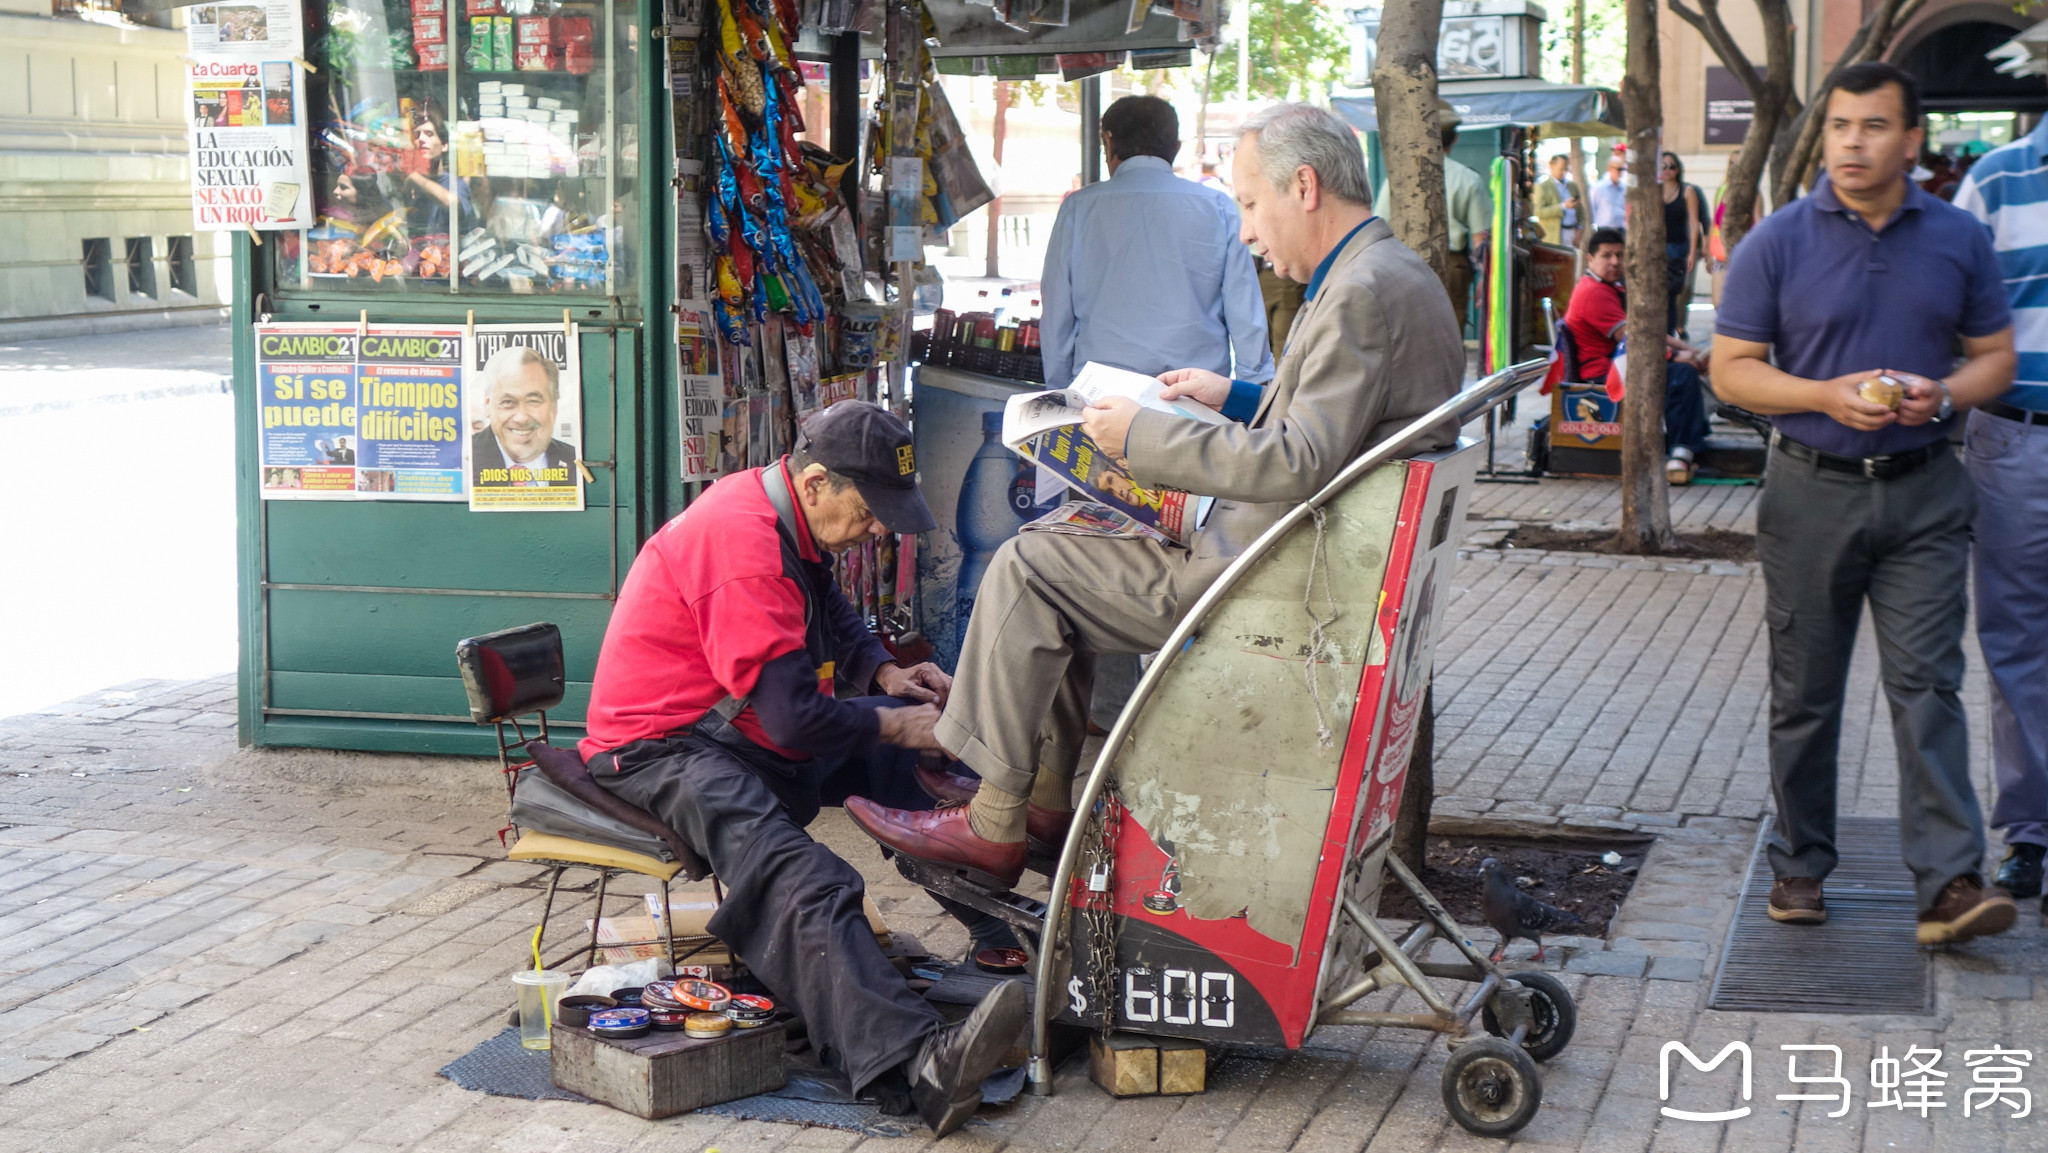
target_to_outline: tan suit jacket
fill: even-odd
[[[1126,454],[1134,479],[1218,498],[1204,526],[1191,542],[1192,559],[1236,556],[1294,505],[1314,494],[1361,453],[1456,394],[1464,378],[1465,354],[1459,327],[1440,281],[1419,256],[1396,239],[1384,219],[1372,219],[1345,242],[1314,297],[1303,305],[1290,330],[1288,345],[1251,424],[1208,425],[1148,409],[1137,414],[1129,431]],[[1448,419],[1411,451],[1420,453],[1451,446],[1459,429]]]

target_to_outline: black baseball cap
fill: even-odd
[[[866,402],[846,400],[811,415],[801,423],[797,447],[832,472],[850,479],[877,519],[893,534],[916,534],[932,530],[937,524],[916,483],[916,465],[910,431],[905,423],[885,408]]]

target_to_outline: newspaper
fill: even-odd
[[[1168,539],[1164,534],[1137,521],[1098,501],[1070,500],[1040,517],[1021,526],[1019,532],[1048,532],[1065,535],[1091,536],[1127,539],[1149,538],[1164,541]]]
[[[1089,361],[1066,389],[1015,395],[1006,401],[1002,442],[1082,494],[1152,534],[1183,544],[1193,532],[1200,501],[1182,490],[1142,487],[1123,464],[1100,449],[1080,427],[1086,407],[1110,397],[1124,397],[1148,408],[1211,424],[1228,423],[1220,413],[1194,402],[1164,400],[1157,378]],[[1081,531],[1065,521],[1069,532]]]

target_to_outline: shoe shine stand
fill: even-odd
[[[1488,377],[1362,456],[1260,537],[1191,608],[1139,682],[1087,779],[1072,830],[1051,872],[1052,905],[980,888],[939,865],[896,857],[909,879],[1007,919],[1030,938],[1035,989],[1030,1080],[1036,1094],[1053,1091],[1048,1029],[1054,1020],[1111,1033],[1298,1048],[1320,1024],[1387,1026],[1441,1031],[1454,1050],[1442,1076],[1445,1105],[1465,1129],[1496,1137],[1522,1129],[1541,1104],[1537,1061],[1562,1051],[1576,1022],[1571,996],[1547,973],[1502,971],[1468,940],[1389,847],[1481,447],[1469,440],[1448,451],[1400,461],[1405,448],[1448,417],[1464,425],[1540,377],[1545,364],[1532,360]],[[1397,941],[1375,918],[1388,872],[1428,913]],[[1413,988],[1430,1011],[1410,1014],[1354,1008],[1375,990]],[[1417,960],[1439,935],[1464,958],[1448,964]],[[1435,989],[1431,979],[1477,984],[1458,1002]]]

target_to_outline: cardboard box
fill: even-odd
[[[496,71],[514,71],[514,46],[515,22],[511,16],[497,16],[492,18],[493,28],[493,66]]]
[[[466,9],[467,14],[471,16],[478,16],[497,15],[503,11],[499,0],[467,0]]]
[[[552,45],[540,44],[520,44],[515,48],[514,63],[518,71],[553,71],[558,68],[559,62],[557,51]],[[542,110],[533,110],[542,115],[551,115]]]
[[[421,44],[445,42],[444,17],[436,15],[425,16],[415,15],[412,24],[413,41],[416,48]]]
[[[417,66],[420,71],[439,71],[448,70],[449,46],[445,41],[427,43],[416,43],[414,47],[418,62]]]
[[[411,0],[411,11],[415,17],[428,15],[441,16],[447,12],[446,0]]]
[[[561,101],[555,98],[542,96],[534,98],[532,106],[553,111],[558,111],[563,107]]]
[[[517,43],[521,45],[552,45],[555,41],[554,20],[547,16],[522,16],[517,18]]]

